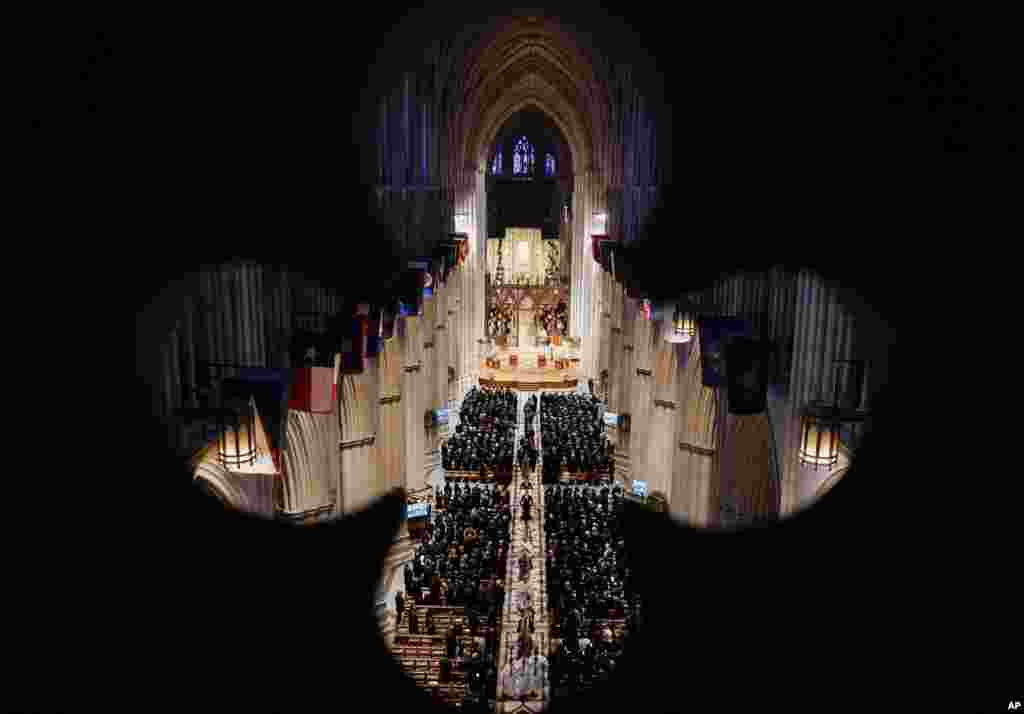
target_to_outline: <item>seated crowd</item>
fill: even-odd
[[[543,457],[543,484],[556,484],[563,470],[567,470],[570,474],[598,472],[602,474],[610,473],[614,448],[609,443],[599,411],[599,402],[595,396],[585,397],[579,394],[542,393],[540,398],[542,407],[541,416],[541,426]]]
[[[446,658],[441,665],[441,681],[445,682],[451,670],[450,659],[466,662],[467,684],[479,696],[496,687],[495,666],[499,641],[498,630],[505,593],[506,558],[509,545],[510,521],[510,494],[503,485],[476,484],[471,487],[457,481],[446,484],[433,519],[424,528],[412,563],[405,565],[405,591],[411,596],[412,604],[400,592],[395,595],[399,624],[407,611],[409,634],[446,635]],[[471,648],[468,655],[458,639],[462,634],[461,623],[447,633],[437,632],[429,608],[424,619],[420,618],[415,604],[465,607],[469,635],[476,638],[484,628],[483,653]]]
[[[516,407],[515,394],[509,390],[483,390],[473,387],[464,399],[460,412],[460,420],[453,435],[441,446],[442,464],[445,471],[450,471],[493,472],[501,471],[510,475],[513,466]]]
[[[511,518],[509,493],[504,486],[479,485],[465,486],[457,481],[454,486],[448,482],[444,488],[444,510],[439,509],[424,530],[413,562],[406,565],[405,576],[406,590],[415,597],[425,589],[431,590],[425,603],[470,607],[492,622],[501,606],[505,565]]]
[[[490,426],[501,428],[514,429],[517,415],[517,402],[515,392],[509,389],[500,388],[492,389],[487,388],[483,389],[474,386],[467,392],[460,409],[460,423],[475,427]]]
[[[625,561],[625,543],[622,533],[624,502],[621,486],[598,488],[589,486],[557,485],[545,488],[545,515],[547,582],[548,603],[562,640],[552,662],[552,685],[576,689],[608,674],[614,667],[615,660],[621,653],[621,638],[612,637],[611,628],[598,622],[602,620],[622,620],[625,632],[634,630],[638,622],[638,598],[633,588],[630,569]]]

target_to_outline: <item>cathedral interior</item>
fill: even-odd
[[[831,62],[826,70],[788,42],[780,48],[749,27],[741,35],[668,32],[668,13],[627,20],[609,12],[508,10],[471,17],[423,10],[368,26],[356,46],[337,49],[319,32],[282,59],[253,34],[185,63],[190,78],[215,56],[224,73],[183,89],[167,123],[208,139],[201,149],[171,134],[153,150],[183,177],[155,230],[165,235],[140,294],[136,325],[140,410],[152,420],[147,453],[167,454],[167,477],[147,477],[155,503],[182,503],[167,520],[147,522],[181,573],[165,586],[189,611],[156,626],[169,643],[189,640],[182,664],[231,704],[252,699],[255,710],[292,711],[314,698],[347,707],[347,697],[386,710],[530,711],[685,711],[769,704],[795,708],[828,706],[810,692],[848,690],[864,675],[854,655],[874,625],[871,565],[892,462],[882,450],[892,412],[887,389],[898,277],[909,265],[882,224],[879,189],[855,178],[877,158],[841,92],[822,77],[848,77],[845,61],[820,38],[804,49]],[[160,683],[175,698],[191,684]]]

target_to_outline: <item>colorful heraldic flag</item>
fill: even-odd
[[[318,414],[335,414],[334,402],[334,383],[335,377],[333,368],[315,367],[302,367],[294,370],[294,377],[292,383],[291,397],[288,405],[290,409]]]

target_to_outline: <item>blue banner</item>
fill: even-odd
[[[738,318],[728,317],[721,318],[700,318],[699,322],[702,375],[702,384],[707,387],[718,387],[724,383],[726,372],[725,349],[727,342],[734,336],[752,336],[752,329],[748,322]]]
[[[727,366],[727,395],[729,412],[735,415],[749,415],[763,413],[766,409],[766,399],[768,375],[768,352],[766,344],[759,340],[746,337],[733,337],[726,346]]]

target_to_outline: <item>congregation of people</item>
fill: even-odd
[[[572,690],[588,687],[595,681],[609,675],[622,651],[622,638],[613,636],[611,629],[599,621],[620,621],[625,632],[634,631],[639,622],[639,602],[627,561],[622,526],[624,507],[624,497],[620,486],[599,488],[585,485],[554,485],[545,487],[545,513],[547,592],[553,622],[558,623],[561,642],[551,661],[551,675],[554,686],[564,686]]]
[[[507,477],[511,474],[514,457],[514,438],[516,419],[516,397],[513,391],[506,389],[481,389],[473,387],[463,401],[459,414],[459,421],[454,433],[441,447],[442,464],[445,471],[481,472],[481,478],[486,478],[487,472],[496,473],[500,472]]]
[[[640,624],[640,605],[626,557],[623,533],[624,496],[621,485],[558,482],[562,472],[599,472],[609,466],[613,449],[605,436],[598,399],[577,394],[542,393],[524,400],[524,431],[515,451],[516,397],[511,390],[484,390],[473,388],[464,400],[456,433],[441,450],[445,471],[494,471],[498,480],[489,483],[446,474],[444,486],[435,486],[434,511],[417,535],[418,542],[413,561],[405,565],[405,591],[395,594],[399,624],[407,617],[408,633],[444,637],[444,656],[440,663],[440,682],[451,681],[453,668],[465,672],[467,705],[494,699],[500,676],[507,691],[536,691],[546,679],[557,692],[578,693],[610,675],[623,651],[623,638]],[[544,578],[554,645],[546,654],[534,649],[535,611],[529,603],[519,606],[520,620],[515,638],[517,656],[545,664],[535,682],[508,666],[499,673],[500,628],[508,578],[528,582],[535,553],[546,566]],[[527,546],[511,554],[515,573],[506,573],[515,505],[529,532],[534,501],[530,479],[540,463],[544,494],[544,546],[537,554]],[[431,606],[454,607],[464,613],[438,631]],[[523,470],[518,503],[512,503],[511,475],[514,458]],[[463,620],[471,640],[463,641]],[[535,431],[539,412],[540,436]]]
[[[542,393],[540,397],[543,462],[542,480],[544,484],[558,483],[563,469],[574,475],[578,473],[594,475],[610,478],[614,447],[609,443],[600,412],[599,401],[594,395],[588,397],[575,393]]]
[[[410,634],[444,634],[446,658],[441,662],[441,681],[448,681],[454,661],[463,663],[469,690],[477,696],[492,695],[496,684],[496,662],[498,646],[498,629],[505,596],[506,561],[509,545],[511,514],[510,491],[502,484],[469,484],[463,479],[451,479],[435,495],[438,507],[433,518],[423,529],[412,563],[407,564],[404,572],[406,593],[412,598],[412,603],[400,592],[395,594],[399,625],[406,612]],[[462,627],[457,625],[446,633],[437,633],[429,607],[422,619],[416,605],[464,607],[470,636],[483,638],[483,647],[471,647],[468,654],[461,643]]]

